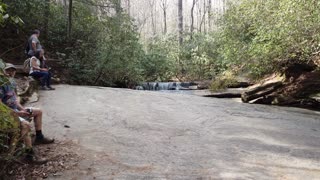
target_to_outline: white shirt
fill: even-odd
[[[30,69],[29,74],[33,73],[34,72],[40,72],[40,70],[34,70],[33,67],[33,61],[36,61],[36,65],[38,65],[35,67],[40,68],[40,60],[38,59],[34,56],[32,56],[30,62]]]

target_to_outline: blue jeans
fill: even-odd
[[[40,78],[41,86],[44,87],[44,86],[51,87],[51,76],[50,72],[32,72],[30,75],[35,78]]]

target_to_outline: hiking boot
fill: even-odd
[[[50,144],[54,142],[54,139],[49,139],[51,138],[42,137],[44,138],[36,138],[34,144],[34,145],[45,144]]]
[[[49,161],[46,159],[39,159],[37,158],[33,155],[26,155],[25,159],[24,157],[24,162],[28,164],[39,165],[41,165],[46,163]]]

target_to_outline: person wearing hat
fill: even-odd
[[[30,136],[27,135],[31,128],[30,123],[26,119],[34,118],[34,124],[36,132],[36,138],[34,142],[35,145],[42,144],[49,144],[54,142],[54,139],[50,139],[45,137],[42,133],[42,109],[30,107],[28,108],[23,107],[17,99],[16,90],[16,84],[13,78],[14,78],[16,72],[16,68],[13,64],[7,63],[4,69],[4,73],[9,77],[10,83],[5,84],[0,87],[0,97],[2,102],[13,110],[19,117],[21,124],[21,134],[24,139],[26,147],[26,152],[27,154],[25,160],[29,163],[34,163],[39,164],[47,162],[46,160],[36,160],[34,154],[32,146],[32,142]]]

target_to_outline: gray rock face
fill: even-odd
[[[41,92],[41,98],[39,104],[45,110],[44,119],[45,133],[61,141],[71,141],[77,144],[75,151],[83,153],[83,159],[75,169],[64,172],[61,179],[159,179],[320,179],[320,120],[319,113],[307,110],[257,105],[242,104],[231,100],[226,100],[207,98],[189,95],[105,88],[58,85],[55,91]],[[66,123],[72,128],[63,128]],[[60,179],[52,176],[51,179]]]

